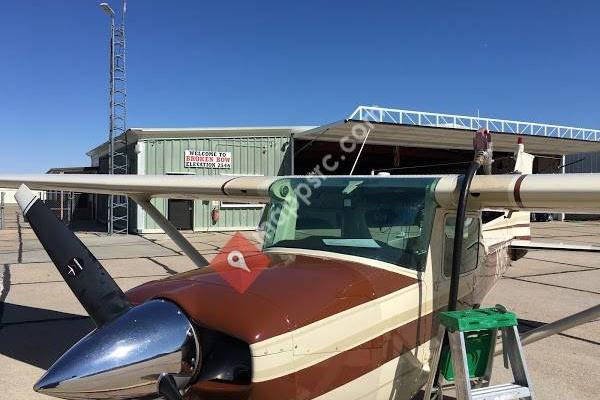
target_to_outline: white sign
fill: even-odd
[[[184,157],[184,166],[187,168],[210,168],[227,169],[231,168],[232,160],[231,152],[198,151],[194,150],[185,150]]]

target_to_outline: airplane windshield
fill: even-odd
[[[340,177],[308,176],[300,178],[284,178],[273,183],[270,189],[271,201],[263,223],[265,230],[264,248],[280,247],[319,250],[369,258],[420,271],[425,267],[436,205],[434,199],[433,190],[439,178],[423,177]]]

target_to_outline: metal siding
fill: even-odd
[[[566,173],[600,173],[600,153],[575,153],[577,154],[566,155],[565,160],[566,167],[565,168]],[[565,217],[568,220],[597,220],[599,215],[584,214],[566,214]],[[581,159],[583,161],[576,162]],[[574,164],[567,165],[571,163]]]
[[[173,162],[173,151],[172,151],[174,146],[172,145],[165,144],[164,147],[164,158],[163,156],[164,163],[164,167],[165,173],[179,172],[175,169],[173,169],[172,160]]]
[[[145,149],[146,174],[189,173],[200,175],[237,174],[272,175],[290,174],[290,156],[285,154],[288,149],[289,137],[239,137],[235,138],[204,138],[182,139],[159,139],[147,140]],[[211,219],[211,211],[213,207],[210,201],[197,200],[194,205],[194,230],[205,230],[253,229],[258,225],[262,212],[262,208],[245,207],[241,208],[221,208],[219,221],[213,225]],[[185,168],[183,158],[185,149],[195,150],[218,151],[227,151],[232,153],[232,169]],[[162,213],[166,213],[167,199],[155,199],[151,201]],[[145,229],[158,229],[155,223],[146,214],[145,221]]]
[[[567,173],[596,173],[600,172],[600,153],[575,153],[577,154],[567,155],[566,158],[566,164],[573,163],[575,164],[567,165],[565,169]],[[583,159],[582,161],[576,163],[576,161]]]

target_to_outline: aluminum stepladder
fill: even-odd
[[[434,386],[438,383],[436,377],[441,381],[441,375],[447,375],[447,373],[436,374],[443,351],[445,337],[447,333],[448,338],[457,400],[502,400],[517,399],[536,400],[526,365],[517,327],[517,320],[515,314],[508,312],[501,305],[494,308],[445,312],[440,313],[440,323],[438,337],[440,342],[433,356],[431,372],[425,388],[424,400],[431,400]],[[515,383],[503,384],[490,386],[495,348],[498,331],[501,331],[503,349],[505,356],[505,368],[510,365]],[[476,357],[468,358],[468,342],[465,335],[477,338],[477,334],[490,336],[487,357],[480,357],[485,364],[479,368],[480,374],[475,373],[476,366],[470,364]],[[441,384],[439,384],[435,399],[442,400]]]

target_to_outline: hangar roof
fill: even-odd
[[[415,126],[373,122],[372,129],[367,141],[368,144],[392,145],[397,146],[433,148],[443,148],[468,150],[472,149],[473,130],[463,129]],[[589,152],[600,152],[600,142],[592,142],[583,140],[509,134],[493,132],[493,145],[495,151],[512,152],[516,149],[517,137],[523,137],[526,151],[530,153],[544,155],[558,155]],[[348,134],[351,138],[353,126],[363,124],[363,121],[345,120],[335,123],[307,130],[294,136],[299,139],[336,142]]]
[[[347,119],[301,132],[294,136],[299,139],[323,141],[338,141],[347,135],[351,136],[354,129],[371,127],[367,143],[373,144],[430,148],[472,149],[473,131],[481,127],[487,127],[493,134],[494,151],[514,152],[517,137],[523,137],[527,152],[543,155],[557,155],[600,151],[600,130],[515,121],[390,109],[377,107],[359,106]]]
[[[299,132],[314,128],[316,126],[267,126],[263,127],[217,127],[195,128],[132,128],[128,129],[128,133],[134,139],[174,138],[209,137],[233,137],[256,136],[289,136],[293,133]]]
[[[126,132],[128,143],[134,143],[139,140],[150,139],[168,139],[191,138],[203,137],[207,138],[212,137],[244,137],[248,136],[259,137],[257,136],[267,137],[290,136],[296,133],[316,128],[315,126],[267,126],[263,127],[215,127],[193,128],[129,128]],[[88,156],[104,154],[108,152],[108,141],[86,152]]]

